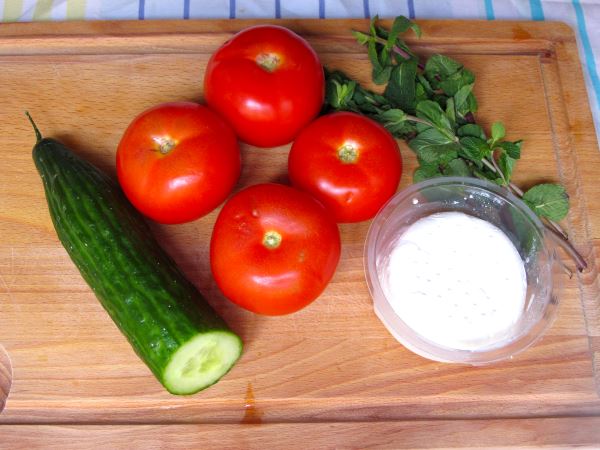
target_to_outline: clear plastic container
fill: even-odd
[[[478,365],[491,363],[508,358],[532,345],[544,332],[554,319],[559,304],[553,288],[555,251],[538,217],[519,199],[504,189],[492,183],[473,178],[451,177],[441,177],[417,183],[397,193],[382,209],[373,220],[367,235],[364,260],[367,283],[373,299],[376,314],[394,337],[407,348],[424,357],[437,361]],[[527,287],[524,309],[520,319],[511,329],[508,337],[480,350],[460,350],[442,346],[428,340],[414,331],[396,314],[385,295],[381,284],[383,265],[395,242],[409,226],[418,220],[435,212],[458,211],[488,221],[504,232],[512,242],[520,255],[526,271]]]

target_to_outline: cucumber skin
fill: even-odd
[[[242,341],[217,314],[156,241],[144,219],[127,200],[117,183],[93,165],[77,156],[72,151],[56,140],[44,138],[34,146],[32,154],[37,169],[42,179],[51,217],[59,239],[104,308],[141,358],[167,390],[173,393],[164,382],[164,371],[171,357],[180,346],[198,334],[209,331],[226,331],[238,339],[242,348]]]

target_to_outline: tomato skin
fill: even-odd
[[[292,185],[311,194],[325,205],[331,211],[337,223],[358,222],[371,219],[396,191],[400,180],[402,169],[402,158],[397,143],[391,134],[382,126],[369,118],[350,112],[339,112],[320,117],[305,128],[294,141],[288,157],[288,173]],[[356,162],[342,162],[338,153],[346,144],[355,152]]]
[[[259,25],[242,30],[215,52],[209,60],[204,77],[204,95],[206,103],[228,120],[242,141],[261,147],[272,147],[287,144],[318,114],[323,104],[325,87],[323,69],[316,53],[304,39],[286,28],[273,25]],[[265,55],[276,55],[279,60],[277,67],[270,71],[260,66],[257,61]]]
[[[222,118],[205,106],[189,102],[173,102],[158,105],[143,112],[135,118],[126,130],[118,146],[116,160],[118,179],[125,194],[130,201],[141,213],[158,222],[168,224],[182,223],[194,220],[210,212],[223,202],[235,186],[241,171],[241,156],[237,139],[232,129]],[[170,138],[174,146],[165,154],[161,153],[159,144]]]
[[[246,188],[232,196],[224,205],[216,221],[211,239],[210,256],[212,274],[223,294],[234,303],[256,313],[268,315],[279,315],[292,313],[308,305],[320,295],[334,274],[339,261],[341,245],[339,231],[335,222],[322,205],[308,194],[284,185],[274,184],[258,184]],[[263,243],[265,233],[278,232],[282,239],[276,248],[268,248]]]

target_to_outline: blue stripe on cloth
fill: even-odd
[[[578,30],[585,57],[590,80],[595,93],[597,106],[600,110],[600,79],[598,74],[594,55],[587,30],[584,12],[579,0],[571,0],[575,11]]]
[[[370,9],[369,0],[363,0],[364,17],[366,18],[370,18]]]
[[[325,1],[323,0],[319,0],[319,18],[321,19],[325,18]]]
[[[229,0],[229,17],[230,19],[234,19],[236,16],[236,4],[235,0]]]
[[[541,0],[530,0],[531,15],[532,19],[532,20],[539,21],[543,21],[544,19],[544,15],[543,8],[541,2]]]
[[[493,4],[492,0],[485,0],[485,2],[486,16],[487,20],[495,20],[495,15],[494,11]]]
[[[183,18],[185,19],[189,19],[190,9],[190,0],[184,0],[184,5]]]
[[[138,11],[138,18],[139,20],[143,20],[145,15],[145,0],[139,0]]]
[[[275,0],[275,18],[281,18],[281,7],[280,0]]]
[[[414,19],[415,17],[415,13],[414,0],[407,0],[407,5],[408,9],[409,19]]]

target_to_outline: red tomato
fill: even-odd
[[[247,188],[232,196],[224,205],[215,223],[210,246],[210,259],[213,276],[225,296],[238,305],[257,313],[269,315],[278,315],[292,313],[306,306],[320,295],[334,274],[340,255],[340,235],[336,224],[321,204],[309,195],[290,187],[277,184],[259,184]]]
[[[273,147],[291,142],[298,132],[316,116],[322,107],[324,96],[324,74],[318,56],[305,40],[290,30],[279,26],[263,25],[248,28],[238,33],[213,54],[206,69],[204,81],[204,94],[207,104],[223,115],[232,125],[241,140],[260,147]]]
[[[320,117],[305,128],[293,143],[288,160],[288,173],[293,186],[308,192],[323,203],[332,213],[337,222],[358,222],[372,218],[389,198],[396,192],[402,171],[402,161],[397,142],[384,127],[372,120],[358,114],[347,112],[340,112]]]
[[[241,169],[241,157],[236,137],[230,126],[220,117],[205,106],[188,102],[161,104],[143,112],[129,125],[120,142],[117,151],[117,175],[124,192],[133,205],[146,216],[158,222],[170,224],[192,221],[210,212],[223,202],[237,182]]]

